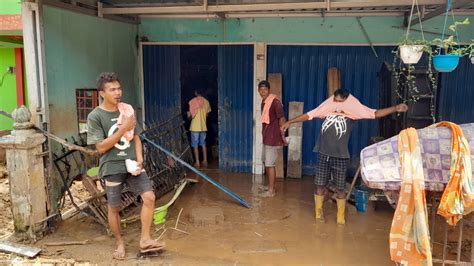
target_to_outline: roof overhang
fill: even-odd
[[[223,19],[229,18],[262,17],[297,17],[322,16],[407,16],[411,9],[413,0],[305,0],[104,0],[100,1],[94,0],[43,0],[43,3],[50,5],[82,12],[101,17],[105,17],[137,23],[139,17],[202,18],[217,17]],[[425,20],[445,13],[446,7],[446,0],[417,0],[421,11],[421,18]],[[453,7],[457,15],[474,15],[474,0],[453,0]]]

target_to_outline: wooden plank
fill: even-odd
[[[8,252],[9,253],[13,253],[32,258],[38,255],[41,250],[40,248],[32,247],[27,246],[18,244],[3,240],[0,240],[0,251]]]
[[[301,169],[302,165],[302,148],[303,130],[302,123],[295,123],[290,126],[289,131],[289,144],[288,148],[287,169],[287,177],[298,178],[302,178],[302,173]],[[304,104],[303,102],[289,102],[289,119],[292,119],[302,114],[303,114]]]
[[[84,245],[88,244],[88,240],[85,240],[81,241],[68,241],[50,242],[44,243],[45,246],[60,246],[77,245]]]
[[[78,214],[80,212],[74,207],[73,207],[69,209],[68,210],[61,214],[61,218],[63,221],[68,219]],[[83,210],[89,206],[87,202],[84,202],[78,205],[78,207],[82,210]]]
[[[282,99],[282,77],[281,73],[270,73],[272,74],[268,74],[268,83],[269,81],[271,87],[270,92],[276,95],[281,99]],[[283,149],[279,149],[278,151],[278,155],[275,167],[276,174],[276,178],[284,178],[284,170],[283,153]]]
[[[336,90],[341,88],[341,76],[340,72],[337,68],[333,67],[331,68],[329,68],[327,74],[327,81],[328,97],[332,95],[333,95]]]

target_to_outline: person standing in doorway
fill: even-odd
[[[263,146],[263,158],[265,169],[265,173],[268,180],[268,186],[261,187],[264,191],[262,196],[267,197],[275,197],[275,181],[276,173],[275,166],[278,155],[278,150],[285,144],[283,136],[279,128],[286,122],[283,105],[276,95],[270,93],[270,83],[264,79],[258,85],[258,92],[262,98],[261,109],[262,110],[261,117],[262,124]]]
[[[189,111],[188,116],[192,119],[190,127],[191,135],[191,145],[193,149],[195,161],[194,166],[198,168],[202,166],[202,167],[206,168],[208,166],[206,142],[207,126],[206,124],[208,115],[211,111],[211,108],[208,100],[201,95],[199,91],[195,91],[195,97],[189,101]],[[199,146],[203,147],[202,148],[203,160],[201,165],[199,154]]]
[[[351,95],[349,91],[344,89],[338,89],[326,100],[316,108],[307,113],[292,119],[285,123],[281,128],[282,132],[286,131],[292,123],[304,122],[316,118],[324,119],[320,133],[314,150],[319,153],[319,159],[316,167],[315,188],[314,198],[315,200],[315,219],[324,223],[323,208],[324,195],[331,175],[336,185],[337,193],[337,225],[345,225],[345,184],[346,172],[350,157],[348,146],[351,131],[356,120],[365,119],[374,119],[383,117],[398,112],[405,112],[409,109],[405,103],[382,109],[372,109],[360,103],[358,99]]]
[[[125,259],[125,245],[121,235],[120,210],[122,203],[121,195],[125,184],[134,193],[142,198],[141,219],[141,235],[139,243],[139,248],[142,253],[157,251],[164,248],[164,243],[156,241],[151,238],[150,231],[152,223],[155,203],[155,195],[153,189],[152,182],[143,170],[143,149],[135,119],[133,108],[129,105],[121,102],[122,94],[122,88],[116,73],[103,73],[98,77],[97,87],[103,102],[89,114],[87,120],[87,143],[94,146],[101,155],[99,163],[99,176],[104,179],[108,206],[108,222],[116,241],[116,249],[113,254],[113,258],[120,260]],[[135,160],[136,166],[134,170],[130,170],[126,165],[126,159]]]

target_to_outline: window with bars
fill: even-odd
[[[99,97],[97,89],[76,89],[76,102],[79,131],[80,133],[87,132],[87,117],[90,112],[99,105]]]

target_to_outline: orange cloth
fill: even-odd
[[[122,102],[118,104],[118,109],[120,113],[119,118],[118,116],[117,123],[117,124],[119,128],[122,124],[123,119],[126,115],[126,117],[130,117],[134,116],[134,110],[132,106],[126,103],[122,103]],[[131,141],[133,139],[134,135],[134,128],[124,133],[126,134],[122,135],[129,141]]]
[[[264,102],[264,106],[261,115],[261,122],[264,124],[270,124],[270,109],[274,99],[277,99],[277,96],[274,94],[269,94],[265,100]]]
[[[456,225],[461,218],[474,210],[474,191],[472,181],[471,155],[469,145],[460,126],[450,122],[444,121],[433,125],[435,127],[447,127],[451,129],[452,133],[452,156],[450,170],[451,176],[442,196],[438,209],[438,214],[444,217],[449,225]]]
[[[398,146],[402,168],[402,182],[399,199],[392,223],[390,234],[390,253],[392,261],[398,262],[402,265],[432,265],[432,259],[425,194],[424,187],[425,189],[422,161],[420,147],[417,132],[413,127],[400,132],[398,139]]]
[[[375,113],[376,109],[372,109],[360,103],[358,99],[351,95],[349,95],[347,99],[343,102],[338,102],[334,101],[334,95],[328,98],[316,108],[307,113],[310,120],[316,117],[319,118],[325,118],[330,115],[339,114],[343,113],[344,115],[353,120],[364,119],[375,119]]]
[[[198,110],[202,108],[205,102],[204,100],[206,100],[201,96],[197,96],[195,97],[189,101],[189,109],[192,117],[193,119],[196,115],[198,111]]]

